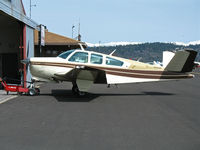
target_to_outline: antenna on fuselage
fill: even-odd
[[[115,53],[116,49],[113,51],[109,54],[111,56]]]
[[[85,49],[84,49],[82,44],[80,43],[78,43],[81,49],[81,50],[85,51]]]

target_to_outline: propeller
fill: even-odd
[[[21,64],[22,63],[26,65],[29,65],[30,63],[30,58],[26,58],[28,59],[21,60]]]

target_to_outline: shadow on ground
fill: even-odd
[[[128,93],[129,94],[125,93],[124,94],[122,93],[115,93],[117,94],[113,93],[88,93],[84,96],[77,96],[72,94],[71,90],[53,90],[52,89],[51,94],[42,94],[40,95],[45,95],[54,96],[57,100],[59,102],[89,102],[101,96],[149,96],[147,95],[152,96],[167,96],[176,95],[172,93],[156,92],[147,92],[145,91],[137,94],[131,93],[132,94]]]

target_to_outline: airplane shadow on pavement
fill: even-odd
[[[82,96],[77,96],[72,94],[71,90],[62,90],[58,89],[60,90],[52,90],[51,92],[51,96],[54,96],[57,100],[59,102],[89,102],[101,96],[149,96],[147,95],[152,96],[167,96],[176,95],[172,93],[158,92],[148,92],[150,91],[146,92],[146,91],[139,93],[123,93],[125,94],[121,93],[120,94],[118,93],[87,93],[86,95]]]

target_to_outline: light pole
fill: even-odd
[[[36,5],[32,5],[31,0],[30,1],[30,19],[31,17],[31,10],[32,12],[31,8],[33,7],[36,7]]]

